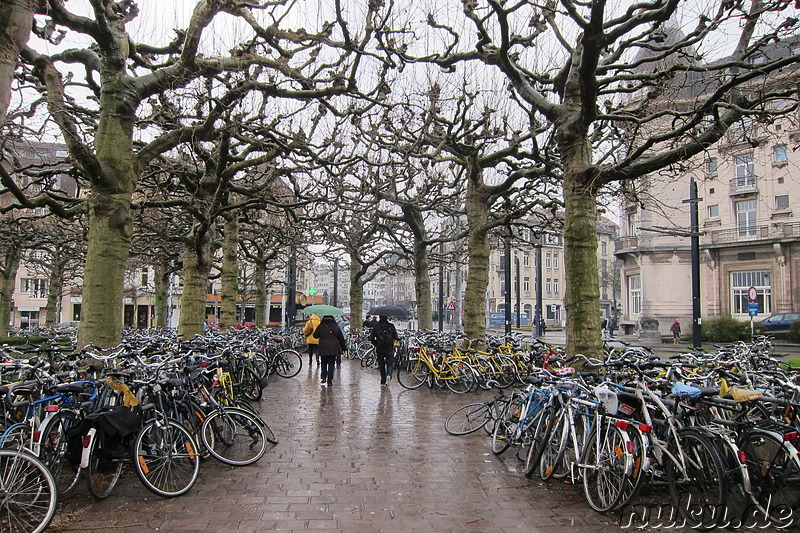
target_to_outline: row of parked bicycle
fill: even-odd
[[[126,466],[130,464],[145,488],[162,497],[173,497],[188,493],[198,478],[201,459],[211,457],[232,466],[250,465],[264,456],[270,444],[277,444],[278,438],[251,401],[259,400],[271,374],[290,378],[298,374],[303,363],[299,352],[291,347],[296,336],[281,336],[265,331],[251,330],[232,332],[213,332],[185,343],[169,332],[138,332],[129,336],[111,354],[100,354],[90,346],[76,353],[73,345],[24,346],[0,351],[0,531],[13,533],[45,530],[54,517],[58,500],[72,494],[84,480],[89,493],[98,500],[111,494]]]
[[[396,343],[395,350],[394,368],[403,370],[397,374],[399,385],[409,389],[415,389],[425,384],[431,387],[445,388],[458,394],[495,387],[506,388],[523,382],[525,378],[540,368],[550,366],[549,362],[563,359],[563,348],[547,344],[535,339],[532,344],[523,342],[521,333],[505,336],[488,336],[486,341],[469,340],[463,333],[403,330],[399,332],[400,338]],[[361,361],[362,366],[369,367],[377,361],[374,347],[367,339],[367,330],[351,330],[348,346],[348,356]]]
[[[752,344],[738,343],[711,353],[678,355],[668,362],[646,355],[646,351],[631,349],[626,356],[600,361],[579,356],[571,362],[580,363],[592,372],[539,370],[524,389],[500,393],[489,401],[466,404],[447,417],[445,428],[450,434],[461,435],[483,430],[491,436],[491,450],[498,455],[510,448],[516,449],[527,476],[538,475],[542,480],[561,479],[582,487],[586,501],[597,512],[634,509],[632,517],[645,526],[648,520],[705,530],[718,527],[782,529],[800,523],[800,387],[796,370],[769,356],[771,346],[768,338],[761,338]],[[646,516],[653,508],[640,504],[639,493],[659,486],[668,488],[670,513],[664,510],[663,500],[656,504],[658,516]]]

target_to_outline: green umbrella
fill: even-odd
[[[321,316],[328,315],[343,315],[345,314],[343,310],[333,306],[322,304],[316,304],[304,308],[300,311],[305,314],[316,314]]]

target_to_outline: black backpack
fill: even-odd
[[[391,326],[387,324],[379,324],[374,327],[378,329],[375,334],[375,343],[376,347],[385,348],[392,347],[394,344],[394,335],[393,337]]]

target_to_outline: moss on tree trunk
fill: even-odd
[[[238,289],[238,251],[239,229],[237,215],[234,211],[225,214],[222,264],[220,278],[221,282],[220,327],[225,328],[237,324],[236,313]]]
[[[203,324],[205,319],[206,303],[208,292],[208,279],[211,265],[210,238],[206,231],[196,237],[200,242],[190,239],[187,244],[184,256],[184,285],[181,300],[181,310],[178,328],[178,333],[186,338],[190,338],[203,332]]]
[[[0,337],[6,337],[11,319],[11,303],[15,287],[16,274],[19,266],[20,256],[20,248],[13,243],[8,243],[5,248],[3,257],[4,261],[4,265],[0,266]]]
[[[95,192],[89,200],[90,211],[87,253],[84,274],[83,293],[78,346],[83,346],[90,342],[101,348],[112,348],[120,342],[123,322],[122,303],[125,270],[130,248],[133,223],[130,211],[131,194],[127,193],[105,194]]]

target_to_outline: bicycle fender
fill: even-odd
[[[81,457],[80,468],[87,468],[89,463],[89,457],[91,448],[96,435],[97,429],[95,428],[90,428],[86,436],[83,441],[83,448]]]

